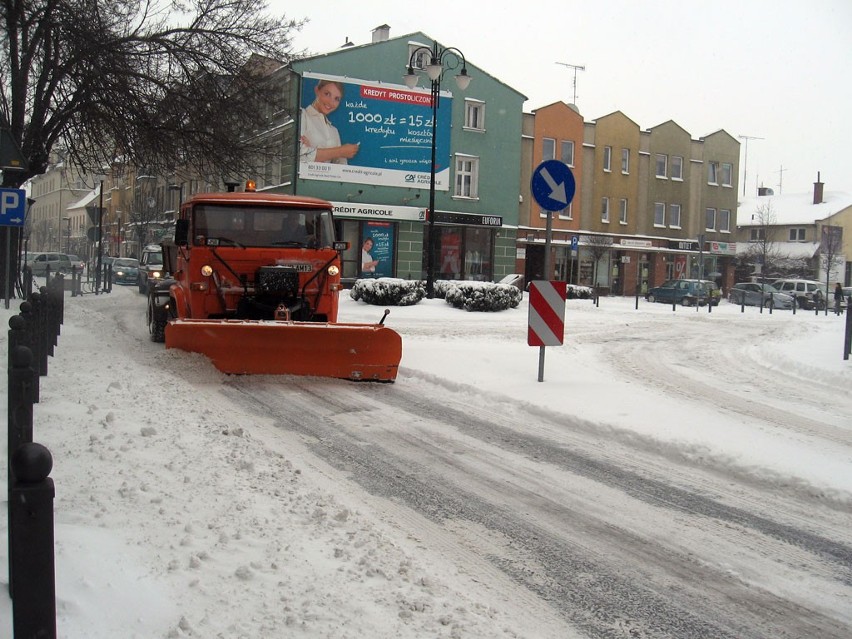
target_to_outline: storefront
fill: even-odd
[[[400,225],[422,224],[425,218],[424,210],[416,207],[333,202],[337,238],[349,243],[349,248],[343,252],[342,277],[346,282],[366,277],[397,277],[397,257],[399,250]]]
[[[358,204],[333,202],[337,237],[349,243],[349,249],[343,252],[342,278],[349,283],[359,278],[378,277],[425,278],[429,226],[425,223],[426,211],[417,207]],[[436,279],[492,281],[494,272],[495,233],[502,227],[502,217],[438,211],[433,223],[436,236],[434,261]]]
[[[487,281],[493,281],[495,236],[497,229],[502,228],[502,216],[494,216],[436,211],[434,228],[436,233],[435,252],[433,261],[436,279]],[[424,242],[423,263],[426,264],[427,236],[430,229],[427,225],[424,229]]]

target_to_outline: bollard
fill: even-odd
[[[12,331],[10,329],[10,348],[9,357],[7,411],[7,473],[8,503],[11,503],[11,490],[14,480],[12,453],[24,444],[32,442],[33,436],[33,386],[38,377],[32,368],[33,356],[30,349],[22,345],[11,346]],[[12,538],[10,534],[9,539],[9,555],[10,589],[12,582],[11,572],[12,568],[11,559],[13,555]],[[11,509],[6,512],[9,519],[9,531],[12,526]]]
[[[44,301],[41,293],[34,291],[30,296],[31,311],[33,320],[31,328],[33,337],[32,346],[33,352],[35,359],[35,367],[41,376],[47,375],[48,371],[48,336],[46,328],[44,305]]]
[[[30,399],[33,403],[38,403],[39,399],[38,386],[39,377],[33,367],[33,356],[29,341],[30,337],[27,328],[27,320],[21,314],[13,316],[9,320],[10,329],[8,335],[8,374],[11,380],[12,371],[15,365],[14,360],[16,349],[19,347],[24,348],[29,352],[27,365],[33,376],[33,381]],[[11,386],[9,389],[9,398],[13,397]]]
[[[11,457],[15,480],[9,498],[10,525],[9,529],[10,549],[10,591],[13,601],[13,629],[15,637],[56,639],[55,561],[53,504],[55,493],[53,481],[48,476],[52,468],[52,458],[47,448],[38,443],[27,443],[18,448]]]

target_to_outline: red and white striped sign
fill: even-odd
[[[563,344],[565,303],[566,299],[566,281],[532,281],[529,288],[529,295],[528,346],[554,346]]]

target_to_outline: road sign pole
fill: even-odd
[[[547,214],[545,246],[545,281],[540,283],[532,282],[530,288],[530,329],[528,339],[529,345],[539,345],[538,381],[543,383],[544,375],[545,350],[548,343],[555,345],[562,343],[562,333],[564,325],[565,282],[550,282],[554,275],[551,254],[553,212],[566,209],[574,197],[576,184],[573,174],[566,163],[554,159],[544,161],[536,167],[531,178],[531,192],[534,199]],[[556,329],[558,334],[549,334],[540,323],[545,314],[551,323],[550,329]],[[534,335],[533,324],[544,331],[544,335]],[[545,294],[543,298],[539,297],[538,283]]]
[[[11,229],[8,229],[6,235],[6,247],[5,245],[6,254],[5,283],[5,309],[10,309],[10,282],[11,260],[11,248],[10,243]]]

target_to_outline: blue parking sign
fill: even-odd
[[[21,189],[0,188],[0,226],[8,226],[23,227],[26,216],[26,192]]]

